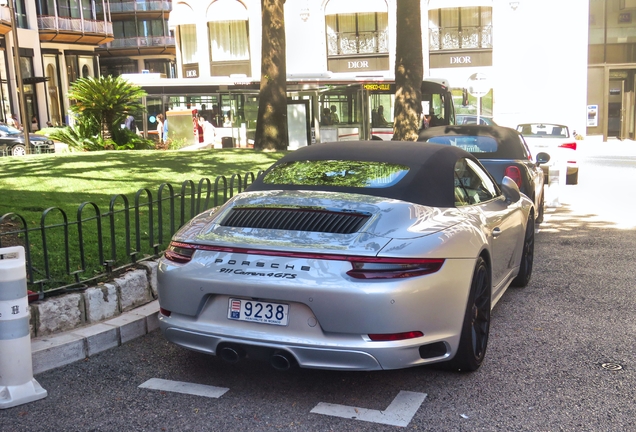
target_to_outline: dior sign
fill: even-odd
[[[472,60],[471,56],[453,56],[455,57],[450,57],[450,64],[472,64]]]
[[[356,69],[369,68],[369,62],[367,61],[349,61],[347,62],[349,70],[350,69]]]

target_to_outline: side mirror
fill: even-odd
[[[518,202],[521,197],[519,189],[515,181],[508,176],[504,176],[501,184],[501,188],[504,196],[507,202],[511,203]]]
[[[549,154],[544,152],[541,152],[536,155],[536,162],[537,166],[547,163],[550,161],[550,156]]]

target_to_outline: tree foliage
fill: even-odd
[[[397,27],[395,72],[396,82],[396,96],[394,110],[394,133],[393,140],[410,141],[416,141],[422,120],[421,113],[422,109],[421,104],[422,97],[421,88],[423,77],[423,62],[420,0],[398,0],[397,5]]]
[[[286,82],[286,47],[284,13],[285,0],[261,0],[262,16],[262,48],[261,75],[259,99],[259,106],[254,148],[264,150],[286,150],[288,142],[287,131],[287,105]]]
[[[143,112],[144,108],[141,99],[146,93],[139,87],[131,84],[121,77],[103,76],[97,78],[93,77],[81,78],[73,83],[68,95],[71,104],[70,109],[80,121],[88,122],[91,118],[97,123],[99,136],[102,142],[110,139],[127,138],[126,134],[119,133],[120,126],[128,115],[132,115],[137,112]],[[126,142],[114,142],[119,146],[126,145]]]

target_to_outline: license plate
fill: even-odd
[[[289,305],[284,304],[229,298],[228,319],[261,323],[284,326],[288,325],[288,315]]]

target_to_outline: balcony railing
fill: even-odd
[[[99,46],[101,48],[115,49],[119,48],[142,47],[150,47],[173,46],[175,45],[175,41],[174,37],[168,36],[154,36],[152,37],[120,38]]]
[[[375,32],[347,33],[331,33],[327,35],[328,51],[328,56],[348,55],[363,54],[384,53],[388,53],[388,31],[377,31]]]
[[[87,20],[76,18],[72,18],[49,16],[38,16],[37,20],[39,29],[44,30],[69,31],[84,33],[102,34],[112,36],[113,34],[113,30],[112,23],[103,21]]]
[[[429,47],[430,51],[467,49],[492,49],[492,26],[482,26],[478,27],[446,28],[429,30]]]
[[[150,0],[146,1],[132,0],[130,1],[120,2],[116,3],[112,2],[110,4],[110,10],[111,14],[114,13],[139,12],[166,11],[172,11],[172,2],[165,0]],[[98,14],[104,12],[101,2],[98,6],[96,3],[96,11]]]

